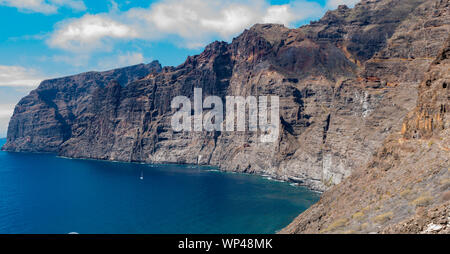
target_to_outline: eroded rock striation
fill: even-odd
[[[450,233],[450,113],[447,109],[450,105],[450,90],[448,86],[450,79],[450,38],[449,36],[441,52],[433,62],[424,76],[424,80],[419,87],[417,105],[405,118],[402,127],[396,130],[388,137],[367,165],[355,170],[351,176],[338,185],[325,192],[320,201],[298,217],[287,227],[281,233],[421,233],[425,234]]]
[[[366,164],[392,131],[401,127],[403,117],[416,106],[417,88],[424,75],[424,70],[437,55],[448,34],[450,24],[448,0],[364,0],[352,9],[342,6],[328,13],[320,20],[296,29],[289,29],[281,25],[265,24],[256,25],[244,32],[230,43],[215,42],[207,46],[200,55],[192,56],[179,66],[162,68],[156,63],[131,67],[103,73],[89,73],[60,79],[45,81],[34,91],[17,105],[9,127],[7,144],[2,149],[10,151],[54,152],[67,157],[155,163],[183,163],[219,166],[222,170],[270,175],[274,178],[295,182],[322,191],[340,182],[362,165]],[[280,118],[281,128],[279,138],[276,143],[261,143],[257,132],[175,132],[171,129],[170,120],[173,113],[169,105],[174,96],[187,96],[192,98],[195,87],[203,89],[204,96],[215,95],[224,99],[228,95],[250,96],[275,95],[280,96]]]

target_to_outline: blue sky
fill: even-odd
[[[214,40],[229,41],[245,29],[256,23],[281,23],[291,27],[296,27],[321,17],[326,10],[335,8],[339,4],[354,5],[358,0],[181,0],[97,0],[93,1],[83,0],[0,0],[0,105],[0,137],[6,136],[7,125],[16,103],[44,79],[63,76],[93,70],[100,71],[155,60],[159,60],[163,66],[181,64],[187,56],[200,53],[205,45]]]

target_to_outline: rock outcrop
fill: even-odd
[[[443,49],[424,76],[424,80],[419,87],[417,106],[407,115],[401,128],[396,129],[387,139],[368,164],[354,171],[351,177],[324,193],[320,201],[298,217],[282,233],[421,233],[450,233],[450,113],[447,109],[450,105],[450,90],[448,86],[450,79],[450,37],[448,37]]]
[[[219,166],[223,170],[269,175],[273,178],[294,182],[322,191],[350,176],[353,170],[367,163],[389,134],[401,126],[403,117],[416,105],[417,87],[423,76],[423,67],[429,65],[436,56],[449,31],[449,0],[364,0],[352,9],[343,6],[329,12],[320,20],[296,29],[289,29],[279,25],[256,25],[244,32],[230,43],[215,42],[207,46],[200,55],[189,57],[181,66],[160,68],[158,64],[144,65],[103,73],[91,73],[43,82],[39,87],[18,104],[9,127],[7,144],[2,149],[10,151],[54,152],[67,157],[155,163],[183,163]],[[194,87],[203,88],[203,96],[214,95],[224,99],[227,95],[249,96],[274,95],[280,96],[280,118],[281,128],[279,138],[276,143],[261,143],[257,132],[174,132],[169,125],[173,112],[169,104],[175,96],[183,95],[192,99]]]

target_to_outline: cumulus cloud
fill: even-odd
[[[324,12],[324,8],[323,8],[315,2],[301,1],[294,1],[289,4],[270,6],[267,10],[263,18],[263,23],[276,23],[283,24],[287,26],[291,27],[295,22],[312,18],[318,18],[322,16]]]
[[[362,0],[328,0],[327,3],[327,7],[332,8],[336,8],[340,5],[346,5],[350,7],[352,7],[357,3],[361,1]]]
[[[265,2],[261,1],[216,1],[194,0],[165,0],[151,6],[151,8],[146,10],[131,10],[128,14],[129,18],[137,19],[144,17],[148,23],[161,32],[178,35],[184,38],[198,38],[207,33],[213,32],[225,37],[242,29],[256,22],[260,17],[264,16]]]
[[[85,14],[82,18],[69,20],[59,24],[57,30],[53,33],[48,41],[48,44],[53,47],[59,48],[71,51],[75,51],[80,50],[87,51],[100,48],[104,48],[108,45],[103,43],[105,39],[132,39],[137,37],[138,33],[131,27],[116,21],[106,15],[95,15]]]
[[[43,79],[41,75],[37,71],[33,69],[29,69],[19,66],[8,66],[0,65],[0,87],[34,87],[38,86]]]
[[[57,25],[48,43],[51,47],[72,51],[89,51],[95,49],[111,49],[106,46],[111,45],[111,41],[119,39],[125,40],[140,39],[152,41],[164,38],[175,38],[174,42],[183,47],[192,48],[203,46],[214,38],[228,39],[256,23],[277,23],[292,26],[297,22],[306,19],[320,17],[325,10],[318,3],[301,0],[295,0],[288,4],[282,5],[271,5],[265,0],[162,0],[146,8],[134,8],[121,13],[117,8],[113,8],[110,12],[94,15],[87,14],[80,18],[65,21]]]
[[[82,0],[0,0],[0,5],[14,7],[24,12],[34,12],[46,14],[52,14],[57,13],[58,9],[62,7],[66,7],[72,9],[76,11],[82,11],[86,10],[86,6]]]

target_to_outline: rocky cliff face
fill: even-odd
[[[321,20],[296,29],[289,29],[279,25],[257,25],[245,31],[230,43],[215,42],[207,46],[201,55],[189,57],[181,66],[160,68],[158,64],[143,65],[126,70],[118,70],[105,73],[94,73],[43,82],[40,87],[19,103],[10,124],[7,144],[2,148],[9,151],[55,152],[67,157],[158,163],[183,163],[217,165],[223,170],[271,175],[274,178],[296,182],[317,190],[324,190],[348,177],[354,169],[368,162],[373,153],[393,130],[401,127],[402,119],[416,104],[417,87],[423,76],[422,68],[429,65],[436,56],[449,31],[449,0],[365,0],[351,9],[341,5],[337,10],[328,12]],[[192,98],[194,87],[203,88],[203,96],[214,95],[223,98],[228,95],[252,96],[271,95],[280,96],[280,135],[276,143],[260,143],[258,133],[246,132],[174,132],[170,126],[171,115],[170,102],[176,96],[183,95]]]
[[[448,86],[450,79],[450,36],[443,48],[424,76],[424,80],[419,87],[417,106],[406,117],[402,126],[389,136],[381,147],[367,165],[355,170],[352,175],[343,182],[325,193],[319,202],[300,216],[281,232],[286,233],[367,233],[371,232],[386,233],[450,233],[450,114],[448,110],[450,99],[450,90]]]
[[[147,65],[143,64],[105,72],[90,72],[63,78],[43,81],[38,88],[20,101],[16,107],[8,129],[8,141],[2,149],[10,151],[45,152],[59,152],[62,144],[72,137],[73,124],[78,117],[86,112],[86,110],[92,106],[92,97],[94,92],[99,89],[114,81],[122,86],[126,86],[129,83],[143,78],[151,73],[156,73],[160,71],[161,67],[157,61]]]

